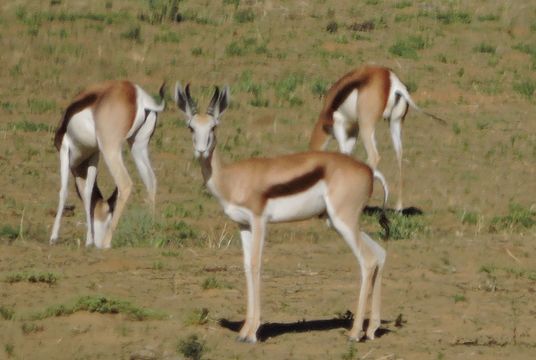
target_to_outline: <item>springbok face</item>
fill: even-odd
[[[104,238],[111,226],[112,218],[117,199],[118,191],[116,187],[114,191],[108,200],[104,200],[100,194],[100,190],[98,193],[94,192],[93,226],[93,236],[95,247],[102,248],[104,244],[103,243]]]
[[[187,84],[184,92],[179,82],[177,83],[175,93],[175,100],[180,110],[184,112],[187,116],[187,124],[192,136],[195,158],[201,157],[208,158],[214,149],[216,144],[214,132],[220,120],[221,116],[229,104],[229,89],[226,85],[222,92],[216,86],[214,93],[207,110],[206,114],[198,114],[195,103],[190,95],[189,84]]]

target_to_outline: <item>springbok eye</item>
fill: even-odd
[[[188,125],[188,129],[192,134],[194,131],[194,130],[192,126]]]

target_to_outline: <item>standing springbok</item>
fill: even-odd
[[[375,134],[376,123],[381,118],[388,119],[394,149],[396,153],[398,165],[398,198],[396,204],[396,210],[403,210],[402,193],[402,124],[410,107],[427,115],[441,122],[444,120],[419,108],[412,100],[406,87],[392,70],[378,66],[364,66],[348,73],[338,80],[328,91],[325,97],[324,104],[311,136],[309,149],[314,150],[323,150],[327,145],[331,135],[337,140],[340,152],[351,155],[359,134],[363,142],[368,157],[367,162],[373,169],[377,169],[380,158],[376,145]]]
[[[55,145],[60,155],[60,164],[61,186],[59,194],[59,203],[49,244],[57,243],[60,223],[68,192],[69,169],[75,178],[76,190],[83,202],[86,215],[87,227],[86,246],[94,245],[99,248],[107,248],[111,246],[112,235],[117,225],[131,191],[132,181],[123,162],[122,149],[126,140],[130,146],[132,155],[143,182],[147,188],[149,201],[154,212],[156,188],[156,178],[150,163],[148,151],[148,143],[155,129],[158,113],[164,110],[164,83],[160,89],[161,103],[157,104],[152,97],[140,87],[128,81],[109,81],[92,86],[77,96],[67,108],[55,134]],[[102,155],[115,184],[116,188],[109,200],[104,200],[96,183],[97,169],[100,153]]]
[[[366,334],[371,340],[380,324],[381,278],[386,255],[384,249],[363,232],[359,231],[358,221],[362,211],[369,199],[373,188],[373,172],[370,167],[343,154],[323,152],[310,152],[270,158],[252,158],[227,165],[221,162],[216,146],[216,129],[222,115],[229,103],[229,90],[227,86],[221,92],[216,88],[206,114],[198,114],[187,85],[184,91],[178,82],[174,94],[178,107],[186,114],[188,128],[192,132],[194,152],[199,161],[206,186],[219,201],[226,215],[239,224],[242,245],[247,286],[247,314],[245,322],[239,333],[239,341],[256,342],[256,333],[260,325],[260,281],[261,261],[267,223],[287,222],[307,219],[327,213],[332,224],[348,244],[359,262],[362,276],[361,287],[354,323],[349,335],[351,339],[358,340],[364,335],[362,329],[368,294],[372,291],[371,318]],[[384,203],[387,199],[387,190],[385,182],[378,173],[385,190]],[[384,216],[382,225],[388,233],[388,223]]]

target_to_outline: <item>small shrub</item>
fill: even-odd
[[[325,80],[321,79],[315,79],[312,84],[311,86],[311,90],[312,94],[319,98],[323,97],[327,90],[329,85],[329,82]]]
[[[208,316],[209,312],[207,308],[203,308],[201,309],[194,309],[190,314],[185,321],[186,326],[187,325],[203,325],[207,323],[208,321]]]
[[[0,229],[0,238],[6,238],[10,240],[14,240],[19,237],[19,230],[15,228],[10,225],[3,225]]]
[[[44,327],[41,325],[33,323],[25,323],[27,322],[23,323],[21,327],[23,334],[27,335],[33,333],[39,332],[44,330]]]
[[[56,103],[53,101],[45,99],[28,99],[27,102],[28,108],[31,114],[41,114],[45,113],[50,112],[56,109],[57,107]]]
[[[526,79],[521,81],[513,83],[513,90],[530,100],[532,99],[533,101],[533,96],[536,89],[536,81],[534,81],[530,79]]]
[[[234,21],[240,24],[251,22],[255,21],[255,14],[252,9],[246,9],[242,10],[236,11],[233,17]]]
[[[478,223],[478,214],[477,214],[473,212],[468,212],[464,211],[461,216],[461,218],[462,224],[475,225]]]
[[[187,359],[196,360],[200,360],[205,350],[205,343],[199,340],[198,336],[194,334],[185,339],[180,341],[177,347],[177,352],[183,354]]]
[[[466,295],[461,294],[457,294],[453,296],[453,299],[455,303],[462,302],[462,301],[465,302],[467,300],[465,296]]]
[[[201,56],[203,53],[203,49],[200,47],[195,47],[191,49],[191,54],[194,56]]]
[[[141,26],[138,24],[134,25],[133,25],[127,30],[120,35],[122,38],[138,42],[141,42]]]
[[[330,33],[336,33],[338,30],[338,23],[335,21],[331,21],[327,24],[326,29],[326,31]]]
[[[236,9],[239,6],[240,2],[240,0],[223,0],[223,4],[226,5],[233,5]]]
[[[165,33],[155,35],[154,40],[155,42],[170,43],[179,43],[181,40],[181,38],[177,32],[169,31],[163,32]]]
[[[6,344],[5,344],[4,348],[7,355],[9,357],[13,356],[14,352],[14,345],[10,343]]]
[[[484,14],[486,15],[482,15],[478,16],[478,20],[482,22],[487,21],[496,21],[500,19],[500,17],[499,15],[491,14]]]
[[[495,54],[496,50],[496,47],[492,45],[484,43],[480,43],[480,44],[474,47],[473,50],[473,51],[482,53],[491,54]]]
[[[397,1],[393,6],[394,8],[401,9],[405,8],[413,6],[412,5],[412,1],[408,0]]]
[[[216,278],[211,276],[212,277],[208,277],[203,281],[202,286],[202,287],[204,290],[213,289],[222,288],[223,286]]]
[[[420,36],[411,36],[406,39],[396,41],[388,50],[391,54],[405,58],[410,59],[417,60],[418,58],[417,50],[424,49],[427,45],[426,41]]]
[[[456,23],[467,24],[471,23],[472,19],[471,15],[466,12],[456,11],[451,9],[445,12],[441,12],[441,11],[436,14],[436,19],[442,23],[446,25]]]
[[[5,320],[12,320],[14,317],[14,311],[4,306],[0,306],[0,317]]]
[[[181,15],[179,12],[179,3],[183,0],[147,0],[149,7],[148,11],[144,12],[139,15],[140,20],[148,22],[152,24],[160,24],[166,22],[180,22],[182,19]]]

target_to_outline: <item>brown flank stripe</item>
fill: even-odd
[[[313,170],[303,175],[293,179],[285,183],[277,184],[270,187],[263,195],[265,199],[275,198],[279,197],[288,196],[302,192],[312,187],[320,180],[325,177],[325,169],[322,167],[317,167]]]

